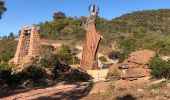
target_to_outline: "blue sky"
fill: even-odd
[[[71,17],[78,16],[88,16],[89,14],[87,9],[88,7],[94,0],[6,0],[6,6],[8,10],[7,11],[0,20],[0,36],[7,35],[11,32],[14,32],[16,35],[20,29],[24,26],[35,24],[38,24],[39,22],[50,21],[52,20],[53,13],[56,12],[61,11],[65,12],[67,16],[73,16]],[[103,17],[104,18],[111,19],[123,15],[121,14],[129,13],[133,11],[143,10],[154,9],[170,8],[170,0],[96,0],[100,8],[100,11],[99,16]]]

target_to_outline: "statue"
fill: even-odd
[[[80,64],[80,68],[85,71],[87,70],[91,70],[100,69],[98,68],[98,64],[97,57],[96,56],[100,40],[101,40],[101,35],[96,32],[95,24],[95,20],[98,15],[99,9],[99,8],[95,3],[89,6],[89,8],[90,15],[87,19],[86,25],[85,27],[86,33],[85,40],[83,48],[82,58]]]

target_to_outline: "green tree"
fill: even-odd
[[[53,14],[53,19],[56,20],[61,18],[65,18],[66,16],[66,14],[62,12],[57,12]]]
[[[0,20],[2,16],[2,15],[6,10],[5,5],[5,1],[4,0],[0,0]]]

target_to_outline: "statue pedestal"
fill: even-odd
[[[81,60],[81,69],[86,71],[87,70],[95,70],[99,69],[98,65],[98,61],[85,61]]]

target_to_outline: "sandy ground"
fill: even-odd
[[[1,90],[0,94],[0,100],[62,100],[60,99],[65,100],[73,100],[80,99],[82,96],[87,95],[83,92],[86,91],[87,91],[90,85],[88,85],[90,84],[86,82],[84,83],[68,84],[62,84],[52,87],[36,89],[33,89],[29,91],[17,93],[16,94],[11,92],[11,95],[7,96],[1,95],[3,94]]]

